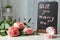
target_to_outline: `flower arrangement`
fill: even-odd
[[[9,20],[4,19],[4,20],[0,22],[0,35],[3,36],[7,35],[11,37],[23,36],[30,35],[37,35],[39,33],[37,31],[33,31],[32,27],[31,29],[30,27],[27,23],[19,21],[16,21],[16,19],[14,19],[11,17],[10,16]],[[31,17],[28,21],[28,24],[31,20]],[[24,27],[26,24],[27,28]],[[20,19],[19,18],[19,20],[20,20]]]

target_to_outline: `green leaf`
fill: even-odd
[[[28,21],[28,24],[31,20],[31,17]]]
[[[0,30],[0,35],[3,36],[7,35],[6,30]]]
[[[16,20],[15,18],[13,22],[14,22],[15,24]]]
[[[11,26],[7,23],[4,24],[5,28],[6,29],[7,29]]]
[[[0,29],[7,29],[11,26],[5,21],[1,24]]]
[[[10,22],[9,23],[11,27],[16,21],[16,19],[14,19]]]
[[[39,35],[37,31],[35,31],[34,30],[33,35]]]
[[[22,31],[20,31],[20,33],[23,37],[24,36],[26,35],[27,34]]]
[[[11,27],[16,21],[16,19],[11,16],[10,18],[9,16],[9,20],[6,20],[9,22],[7,22]]]
[[[1,25],[4,21],[1,21],[0,24]]]
[[[9,22],[12,22],[12,19],[14,18],[10,17],[9,18]]]
[[[29,28],[31,27],[26,23],[24,22],[23,21],[24,25],[25,25]]]
[[[0,29],[4,29],[5,27],[4,28],[4,23],[2,23],[0,27]]]

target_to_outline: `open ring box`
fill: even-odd
[[[48,33],[44,34],[45,38],[55,38],[56,36],[55,37],[56,29],[53,27],[48,27],[47,29],[46,27],[46,32]]]

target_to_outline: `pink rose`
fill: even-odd
[[[29,35],[33,33],[33,29],[31,28],[26,28],[22,31]]]
[[[14,22],[14,27],[15,27],[19,29],[23,29],[24,27],[24,23],[22,22],[16,22],[15,24]]]
[[[14,37],[19,35],[19,30],[17,28],[13,27],[9,27],[7,33],[9,36]]]

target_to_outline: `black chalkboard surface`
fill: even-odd
[[[58,12],[58,3],[56,2],[39,2],[38,5],[38,17],[37,26],[38,30],[46,30],[46,28],[50,26],[55,28],[57,32],[57,24]]]

